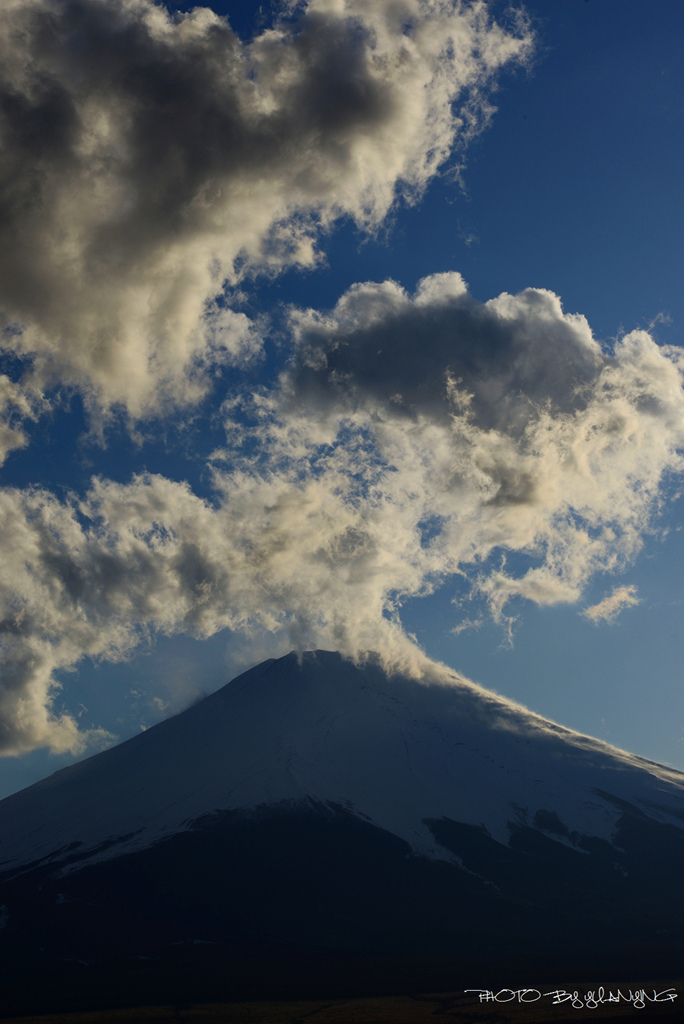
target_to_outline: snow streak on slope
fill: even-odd
[[[533,825],[537,813],[553,814],[567,827],[552,838],[572,843],[572,832],[610,839],[625,800],[648,816],[684,828],[684,775],[565,729],[475,686],[441,665],[429,664],[423,683],[398,676],[389,677],[371,660],[358,667],[336,654],[319,651],[297,659],[295,654],[257,666],[198,704],[121,745],[90,758],[0,802],[0,872],[42,859],[104,860],[128,850],[146,847],[215,811],[312,800],[334,802],[407,841],[417,853],[450,858],[423,822],[444,817],[483,827],[499,842],[508,843],[510,823]]]

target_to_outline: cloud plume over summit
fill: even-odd
[[[248,361],[260,353],[258,328],[231,305],[230,290],[252,272],[274,273],[293,265],[311,266],[317,259],[317,238],[343,216],[365,230],[375,230],[399,197],[417,198],[457,145],[462,145],[488,121],[487,93],[502,66],[527,60],[532,48],[531,34],[521,18],[509,32],[493,22],[484,3],[467,6],[436,0],[313,0],[297,5],[294,13],[245,43],[209,7],[173,14],[155,0],[6,0],[0,11],[0,309],[4,348],[26,361],[26,378],[38,392],[60,382],[82,388],[92,407],[121,406],[134,418],[193,401],[205,392],[215,367]]]
[[[507,602],[518,596],[543,605],[577,601],[593,574],[621,571],[635,557],[658,512],[667,475],[681,472],[684,441],[684,364],[680,351],[659,347],[645,331],[626,334],[609,354],[599,348],[584,317],[565,313],[557,295],[535,289],[478,303],[456,273],[425,278],[412,296],[392,282],[355,285],[331,311],[300,310],[292,314],[293,358],[276,384],[225,406],[227,444],[213,455],[213,501],[202,499],[185,484],[149,474],[124,483],[96,479],[82,501],[61,501],[48,492],[4,491],[2,532],[11,554],[0,569],[4,658],[8,666],[3,693],[4,751],[12,752],[43,744],[62,750],[82,743],[75,720],[50,712],[57,671],[75,666],[82,657],[117,661],[148,636],[186,633],[205,638],[223,629],[256,640],[270,634],[286,648],[331,647],[353,657],[373,648],[390,664],[418,667],[421,655],[401,624],[401,603],[457,577],[505,623]],[[511,553],[526,560],[524,571],[511,571],[504,561]]]

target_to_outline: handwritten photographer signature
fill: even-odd
[[[678,995],[674,987],[657,992],[654,988],[650,996],[644,988],[623,990],[619,988],[615,990],[599,987],[585,993],[578,990],[555,989],[547,992],[542,992],[535,988],[519,988],[515,989],[503,988],[495,992],[493,990],[477,988],[464,990],[465,993],[478,993],[480,1002],[510,1003],[508,1002],[530,1003],[551,997],[551,1005],[558,1005],[569,1002],[574,1009],[594,1009],[605,1004],[625,1002],[632,1004],[636,1010],[643,1009],[650,1003],[674,1002]]]

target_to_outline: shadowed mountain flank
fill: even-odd
[[[335,654],[321,651],[264,662],[186,711],[128,742],[64,770],[0,803],[1,950],[9,975],[7,1013],[31,996],[35,1009],[162,1001],[176,991],[193,1000],[459,988],[487,983],[507,971],[534,971],[539,978],[675,974],[684,950],[681,934],[684,780],[680,774],[561,728],[434,665],[422,681],[385,673],[372,658],[357,666]]]

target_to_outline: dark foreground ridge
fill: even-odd
[[[83,840],[6,870],[0,879],[2,996],[0,1015],[161,1004],[183,1005],[269,999],[339,999],[480,988],[496,990],[516,984],[564,986],[586,979],[678,977],[684,960],[683,830],[675,824],[650,817],[636,804],[604,792],[597,795],[614,811],[615,825],[610,839],[572,832],[551,806],[509,821],[507,844],[494,839],[484,826],[441,815],[422,819],[442,857],[424,856],[403,839],[342,802],[309,795],[250,806],[216,808],[142,848],[130,847],[130,832],[85,855]],[[326,657],[313,666],[320,672],[340,664]],[[28,827],[39,828],[35,793]],[[349,759],[362,764],[364,754],[357,741]],[[307,669],[282,659],[289,676]],[[297,771],[292,753],[282,763]],[[60,785],[88,774],[83,768]],[[13,814],[21,813],[21,800],[13,801]],[[286,736],[296,736],[289,716]],[[367,721],[365,742],[374,743]]]

